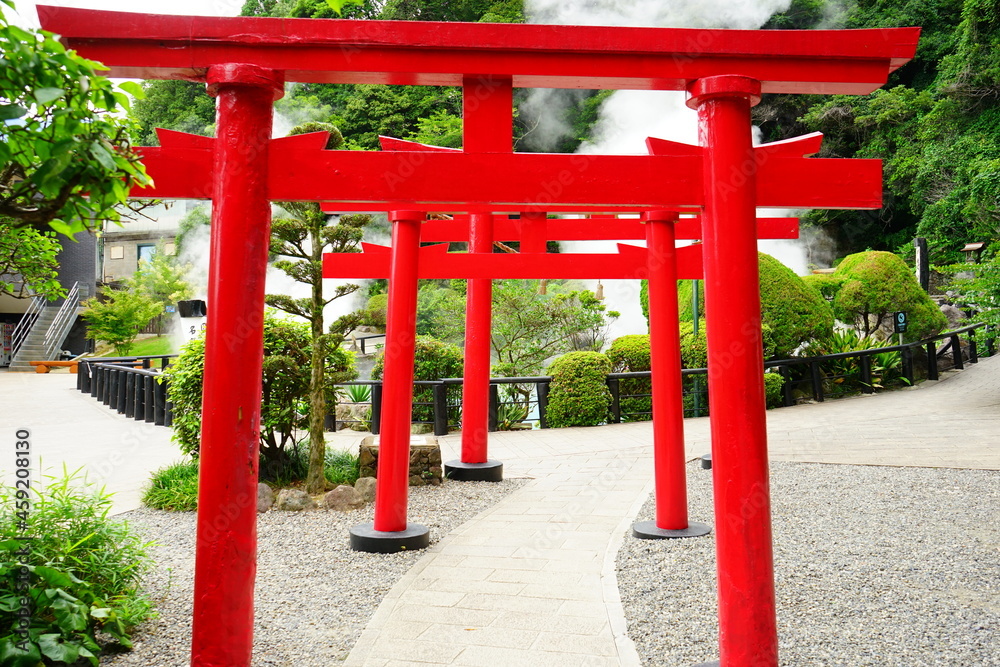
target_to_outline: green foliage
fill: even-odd
[[[648,334],[638,334],[619,337],[613,341],[606,354],[612,365],[612,373],[651,371],[650,350],[650,339]],[[628,378],[619,380],[619,388],[621,416],[624,421],[645,421],[652,418],[652,387],[650,378]]]
[[[130,356],[155,356],[176,354],[177,352],[174,341],[169,335],[160,335],[147,338],[137,339],[130,348]],[[116,356],[113,351],[109,351],[105,356]]]
[[[548,372],[553,378],[550,384],[547,420],[550,427],[592,426],[606,423],[611,398],[606,383],[606,377],[611,371],[612,365],[609,357],[597,352],[578,351],[566,354],[557,358],[549,365]]]
[[[119,220],[118,207],[126,202],[130,186],[150,183],[130,143],[129,133],[134,123],[121,113],[129,109],[130,101],[122,89],[141,97],[141,91],[135,83],[123,83],[118,91],[107,78],[97,75],[100,65],[66,49],[51,32],[22,30],[0,15],[0,119],[0,216],[14,220],[14,225],[49,225],[55,230],[69,235],[87,228],[97,228],[104,220]]]
[[[824,392],[828,395],[836,397],[861,393],[865,384],[862,380],[859,356],[825,360],[819,366],[824,379]],[[893,340],[882,340],[869,336],[860,336],[853,330],[836,330],[824,339],[817,342],[809,352],[810,356],[830,355],[890,347],[894,345]],[[871,355],[871,382],[868,386],[874,390],[907,384],[902,375],[902,354],[896,350]]]
[[[680,337],[682,368],[707,368],[707,341],[705,325],[706,321],[702,318],[699,322],[698,332],[695,336],[693,322],[683,322],[679,323],[680,331]]]
[[[759,253],[761,307],[762,311],[762,325],[769,329],[767,357],[788,358],[801,344],[828,334],[833,329],[833,314],[830,307],[819,293],[779,261],[764,253]]]
[[[462,377],[464,370],[464,357],[461,349],[455,345],[425,336],[417,336],[415,344],[414,369],[414,380],[435,380],[454,377]],[[430,423],[433,419],[433,410],[431,404],[433,397],[432,388],[428,386],[414,386],[412,420],[416,423]],[[381,380],[384,372],[385,350],[376,359],[372,372],[372,379]],[[461,395],[461,386],[453,385],[447,389],[450,404],[457,404]]]
[[[142,503],[147,506],[156,509],[170,511],[193,511],[197,509],[198,487],[198,462],[194,460],[175,463],[154,472],[149,483],[143,494]]]
[[[17,226],[16,221],[8,218],[0,218],[0,295],[7,294],[17,297],[42,296],[50,300],[65,296],[66,292],[58,280],[58,257],[62,245],[57,241],[55,232],[41,232],[32,227],[24,226]]]
[[[833,316],[832,311],[819,292],[776,259],[763,253],[758,253],[760,280],[761,309],[764,354],[765,358],[790,356],[796,348],[812,339],[826,335],[833,328]],[[680,279],[677,283],[679,318],[682,324],[690,322],[693,316],[693,281]],[[698,309],[700,318],[705,315],[705,290],[703,281],[698,281]],[[648,284],[644,279],[640,295],[641,304],[648,321]],[[687,367],[706,367],[702,365]]]
[[[370,297],[367,303],[363,323],[368,326],[374,327],[384,330],[386,326],[388,299],[388,293],[380,293]]]
[[[111,500],[109,494],[86,486],[77,473],[64,472],[60,478],[50,478],[44,490],[0,487],[0,533],[6,537],[0,544],[0,634],[0,662],[5,665],[76,664],[98,665],[98,656],[105,647],[131,648],[130,634],[134,626],[152,616],[152,605],[140,586],[140,578],[152,567],[147,548],[125,523],[110,518]],[[27,636],[21,635],[19,618],[27,619]],[[30,615],[22,617],[19,612],[29,609]],[[19,574],[24,567],[27,579]]]
[[[144,97],[135,101],[132,114],[138,123],[135,133],[136,144],[146,146],[158,146],[159,141],[154,129],[161,128],[206,136],[210,136],[214,133],[215,119],[215,100],[207,94],[204,83],[174,79],[146,81],[143,84]]]
[[[783,404],[783,389],[785,381],[781,374],[774,372],[765,372],[764,377],[765,400],[767,409],[781,407]]]
[[[446,110],[433,111],[429,117],[417,119],[417,130],[409,135],[408,139],[419,143],[452,148],[461,148],[463,141],[463,122],[461,116],[457,115]]]
[[[354,403],[368,403],[371,399],[371,385],[365,384],[361,384],[359,385],[349,385],[342,387],[344,394]]]
[[[886,252],[872,251],[850,255],[839,264],[833,275],[843,282],[834,299],[833,304],[837,318],[854,326],[861,335],[867,337],[881,329],[891,333],[893,312],[902,311],[908,313],[908,329],[903,339],[910,341],[919,340],[940,332],[947,324],[947,320],[930,297],[921,289],[911,269],[896,255]]]
[[[979,264],[958,264],[942,268],[952,275],[956,274],[969,277],[955,278],[949,286],[949,290],[957,293],[956,300],[957,305],[975,312],[974,319],[996,327],[1000,326],[1000,242],[994,242],[984,254],[984,260]]]
[[[140,290],[132,287],[120,290],[116,290],[109,286],[102,286],[99,291],[100,297],[91,298],[84,302],[85,310],[81,316],[88,323],[87,339],[106,341],[112,345],[117,356],[127,356],[139,332],[155,317],[163,312],[163,305]]]
[[[819,292],[822,297],[831,302],[843,283],[842,279],[831,274],[811,274],[801,278],[806,284],[806,285]]]
[[[150,259],[141,261],[137,270],[130,282],[131,286],[149,297],[163,308],[191,298],[193,294],[193,290],[191,286],[185,279],[190,267],[178,264],[176,256],[168,255],[165,251],[165,243],[161,240],[157,245],[155,250]]]
[[[289,466],[296,465],[295,452],[296,432],[308,425],[309,404],[306,400],[311,381],[311,338],[308,324],[280,319],[268,313],[264,319],[264,356],[262,370],[261,453],[260,477],[266,480],[280,478]],[[169,380],[168,398],[173,404],[173,438],[183,453],[196,457],[200,448],[202,381],[204,366],[204,338],[196,338],[185,345],[176,361],[165,372]],[[325,391],[328,402],[332,404],[337,384],[352,380],[357,376],[351,355],[338,347],[328,348],[325,360]]]
[[[353,485],[358,479],[360,470],[358,457],[348,450],[327,450],[325,458],[325,476],[327,481],[334,485]]]

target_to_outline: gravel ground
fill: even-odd
[[[345,658],[390,588],[421,557],[421,553],[373,554],[352,551],[349,547],[349,527],[372,521],[373,506],[350,512],[316,510],[301,512],[268,512],[258,516],[258,566],[256,582],[254,666],[325,667]],[[121,515],[146,539],[158,543],[152,550],[157,566],[146,582],[160,616],[136,630],[133,652],[102,658],[102,664],[117,666],[181,667],[189,663],[193,586],[195,514],[141,509]],[[446,483],[440,487],[410,488],[408,521],[429,527],[432,544],[526,482],[512,478],[499,483],[480,482]]]
[[[780,664],[789,666],[876,665],[983,667],[1000,665],[1000,472],[992,471],[772,463],[771,471]],[[718,659],[715,582],[714,537],[656,541],[627,538],[617,557],[617,574],[629,630],[645,665],[667,666],[686,665]],[[711,518],[711,474],[693,463],[688,468],[690,519],[708,522]],[[639,519],[653,519],[652,500],[643,507]]]

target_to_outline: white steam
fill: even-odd
[[[526,0],[526,13],[532,23],[720,29],[758,29],[775,13],[789,9],[792,0],[590,0],[569,3],[562,0]],[[685,106],[685,93],[674,91],[645,91],[621,90],[611,95],[602,106],[592,139],[581,146],[577,152],[593,154],[646,154],[645,139],[650,136],[693,144],[698,144],[697,113]],[[525,116],[535,124],[538,145],[554,146],[567,126],[565,116],[570,106],[577,103],[576,92],[540,90],[529,95]],[[639,304],[639,280],[607,280],[602,282],[608,309],[619,311],[622,315],[611,327],[609,339],[628,334],[646,332],[647,325]],[[773,255],[801,275],[807,272],[806,253],[799,243],[788,241],[761,241],[761,250]],[[614,252],[615,241],[563,243],[567,252]],[[769,216],[795,215],[793,211],[761,212]],[[588,281],[587,288],[596,289],[596,281]],[[536,115],[539,111],[552,117],[548,119]]]

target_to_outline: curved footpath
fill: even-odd
[[[428,664],[471,665],[639,665],[639,657],[627,635],[615,572],[615,557],[632,521],[652,490],[651,424],[637,423],[591,428],[492,433],[489,456],[504,462],[506,477],[527,477],[533,480],[435,544],[385,597],[345,664],[372,666]],[[772,460],[870,465],[941,467],[1000,470],[1000,362],[994,357],[913,389],[769,411],[769,446]],[[74,390],[74,376],[1,373],[0,384],[0,429],[11,464],[0,461],[5,480],[12,466],[15,429],[31,428],[33,453],[47,468],[63,460],[70,468],[87,465],[91,475],[116,492],[116,513],[138,507],[138,493],[149,472],[179,457],[166,429],[127,420]],[[686,420],[687,454],[693,458],[709,451],[708,419]],[[440,438],[445,459],[458,457],[459,435]],[[330,434],[336,445],[352,444],[358,437]]]

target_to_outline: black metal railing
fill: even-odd
[[[966,363],[977,363],[980,357],[995,355],[996,333],[980,322],[924,340],[891,346],[826,355],[766,361],[764,367],[784,377],[780,405],[789,406],[808,398],[817,401],[850,393],[874,393],[877,389],[914,384],[920,379],[937,380],[942,370],[962,369]],[[145,357],[92,358],[80,360],[77,387],[130,418],[169,426],[172,421],[170,403],[166,400],[167,384],[161,373],[177,355],[162,355]],[[550,376],[490,378],[488,430],[493,431],[520,428],[548,428],[547,413]],[[415,381],[415,396],[412,423],[425,425],[437,436],[461,427],[461,377],[448,379]],[[611,398],[607,423],[650,420],[652,409],[651,375],[650,371],[608,374],[606,381]],[[708,369],[682,369],[684,416],[701,417],[708,413]],[[370,385],[371,414],[368,423],[372,434],[379,434],[382,399],[382,381],[373,380],[341,383],[336,386]],[[976,334],[980,329],[985,334],[980,341]],[[152,367],[155,360],[161,362],[158,369]]]

